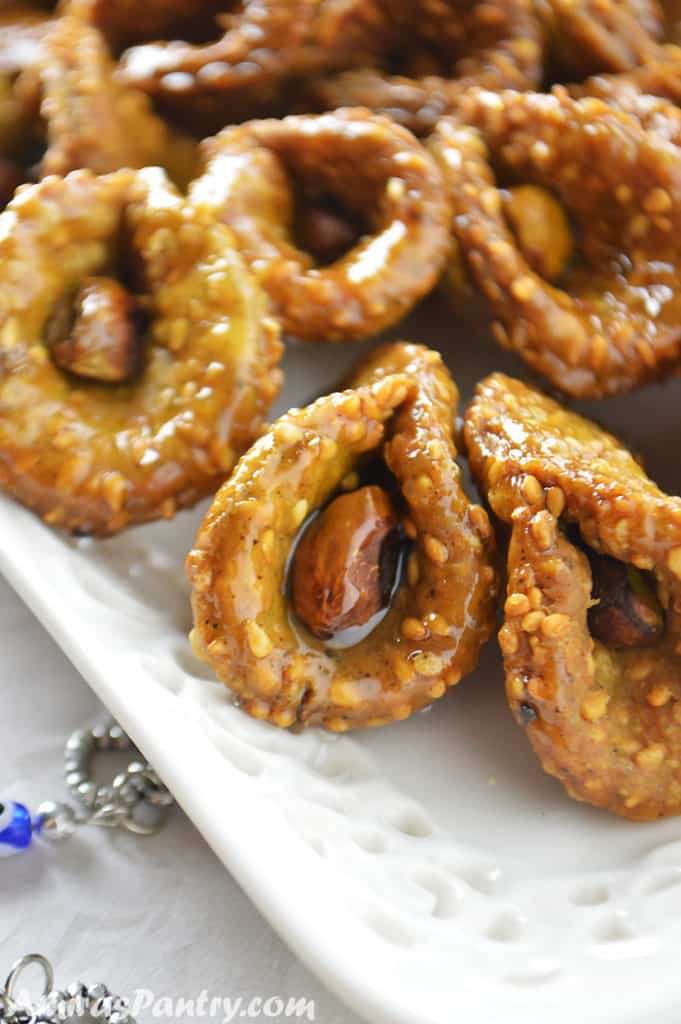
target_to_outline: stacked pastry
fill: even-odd
[[[438,699],[472,670],[494,627],[501,576],[498,547],[507,548],[508,590],[500,639],[509,701],[544,765],[574,796],[634,818],[681,811],[681,498],[664,496],[617,440],[518,380],[495,375],[481,384],[456,437],[458,389],[437,351],[395,340],[365,356],[338,389],[266,426],[268,411],[281,386],[282,335],[308,345],[350,344],[391,330],[436,287],[462,321],[474,308],[496,339],[565,396],[603,398],[677,374],[681,365],[681,51],[676,20],[653,0],[337,0],[146,0],[62,0],[58,4],[5,2],[0,13],[0,427],[0,485],[53,526],[79,534],[107,535],[216,496],[187,561],[195,619],[192,646],[238,696],[244,711],[282,727],[317,725],[336,731],[397,721]],[[461,443],[488,509],[467,497],[461,482]]]

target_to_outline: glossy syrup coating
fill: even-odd
[[[380,725],[403,718],[440,697],[476,665],[480,647],[492,631],[497,580],[493,562],[494,539],[486,513],[467,499],[462,488],[452,433],[458,393],[438,354],[416,345],[397,343],[379,350],[355,372],[348,390],[321,398],[310,406],[288,412],[244,456],[215,499],[187,561],[194,614],[193,648],[237,695],[245,711],[281,726],[318,725],[340,732],[356,727]],[[412,544],[404,579],[384,617],[367,636],[345,649],[330,648],[307,632],[293,614],[288,594],[288,568],[302,526],[344,486],[352,486],[352,474],[369,456],[383,461],[394,476],[403,508],[403,527]]]
[[[529,0],[495,0],[491,2],[476,0],[419,0],[411,6],[413,19],[407,39],[401,72],[395,76],[376,66],[348,71],[334,77],[321,78],[312,91],[315,101],[327,108],[346,106],[365,107],[390,116],[418,135],[429,134],[439,118],[450,111],[464,91],[474,85],[491,89],[538,87],[542,72],[542,40],[540,26]],[[408,58],[419,46],[432,55],[435,73],[424,73],[416,63],[411,67]]]
[[[555,64],[554,73],[565,79],[574,80],[600,72],[623,72],[646,63],[655,58],[665,25],[663,12],[657,0],[541,0],[535,0],[535,9],[548,36],[548,59]]]
[[[0,484],[50,523],[80,533],[111,534],[129,524],[172,515],[217,488],[240,454],[259,433],[263,417],[280,384],[278,330],[266,313],[265,299],[248,274],[224,226],[202,221],[156,168],[137,172],[123,171],[99,178],[84,170],[21,188],[0,218]],[[46,328],[58,304],[92,275],[120,277],[125,286],[136,289],[148,321],[141,337],[143,367],[129,384],[100,385],[64,373],[54,364],[46,344]]]
[[[577,98],[585,96],[595,96],[638,118],[646,128],[652,128],[678,144],[679,138],[678,134],[671,135],[661,116],[662,111],[672,120],[679,115],[678,107],[681,102],[681,45],[665,45],[656,47],[654,55],[643,64],[621,73],[594,75],[581,82],[567,86],[568,93]],[[664,106],[665,99],[670,102]]]
[[[321,0],[317,4],[304,41],[299,53],[295,54],[291,62],[293,73],[298,76],[333,71],[341,68],[369,66],[405,40],[413,26],[412,5],[406,5],[400,0]]]
[[[637,120],[596,99],[573,100],[568,95],[471,92],[462,100],[457,121],[442,121],[432,139],[432,148],[448,177],[455,214],[452,227],[473,275],[496,316],[495,334],[499,343],[513,350],[564,392],[577,396],[602,396],[623,392],[671,372],[681,357],[681,308],[678,285],[681,256],[681,150],[658,133],[645,130]],[[575,228],[576,258],[552,286],[529,266],[506,219],[494,167],[514,183],[533,183],[549,189],[562,203]]]
[[[220,217],[234,232],[242,253],[264,287],[285,333],[309,341],[345,341],[366,338],[395,323],[433,287],[444,267],[449,246],[450,209],[440,171],[429,154],[411,134],[387,119],[364,110],[341,110],[330,114],[290,116],[280,120],[257,121],[230,128],[201,144],[206,168],[189,192],[194,205]],[[345,255],[324,268],[316,265],[312,255],[298,248],[294,235],[294,192],[291,178],[320,185],[351,212],[368,222],[371,233],[361,238]]]
[[[481,383],[465,419],[465,441],[473,470],[496,515],[511,526],[505,622],[499,636],[505,664],[508,700],[547,772],[557,777],[572,796],[636,820],[681,813],[681,499],[663,494],[617,439],[521,382],[497,373]],[[592,601],[592,572],[589,558],[595,551],[609,556],[651,577],[665,616],[664,636],[653,646],[619,648],[595,641],[586,622]]]
[[[635,74],[595,75],[577,84],[568,86],[556,85],[551,91],[558,96],[568,95],[576,99],[595,97],[633,118],[647,131],[651,131],[677,146],[681,145],[681,110],[673,100],[665,97],[662,89],[658,95],[654,90],[646,91]],[[674,62],[676,71],[681,76],[681,60]],[[679,84],[679,98],[681,98],[681,77]]]
[[[158,41],[132,47],[122,55],[122,71],[127,80],[155,95],[169,96],[175,99],[193,96],[237,93],[247,101],[250,91],[279,80],[290,68],[294,57],[306,39],[320,0],[243,0],[235,11],[232,3],[222,3],[213,12],[214,42],[194,43],[183,41]]]
[[[115,78],[115,65],[99,32],[75,14],[56,19],[44,40],[42,60],[28,75],[34,76],[47,138],[47,150],[41,163],[41,174],[65,174],[72,170],[85,167],[102,174],[124,167],[165,166],[173,174],[182,143],[152,110],[148,97],[137,90],[121,85]]]

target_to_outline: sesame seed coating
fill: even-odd
[[[636,820],[681,813],[681,500],[666,495],[651,481],[628,451],[611,435],[519,381],[495,373],[480,384],[465,419],[465,440],[474,474],[499,519],[511,524],[505,621],[499,638],[505,662],[508,700],[519,722],[527,705],[535,714],[525,730],[546,771],[559,779],[572,796]],[[587,618],[592,602],[592,567],[584,548],[651,571],[666,618],[664,632],[653,647],[610,648],[592,637]],[[560,524],[549,508],[539,513],[527,499],[525,482],[529,474],[547,489],[561,489]],[[553,525],[548,534],[538,524]]]
[[[378,68],[364,68],[321,79],[311,91],[315,99],[329,109],[344,106],[362,106],[389,115],[418,135],[429,134],[439,118],[450,111],[464,91],[474,85],[491,89],[536,87],[541,79],[543,49],[540,25],[529,0],[417,0],[411,4],[412,20],[408,26],[406,53],[400,74],[392,75]],[[437,51],[442,58],[424,74],[419,62],[419,47]]]
[[[471,90],[461,101],[456,120],[440,121],[431,145],[448,177],[455,214],[453,228],[471,271],[500,322],[505,343],[564,392],[577,396],[602,396],[625,391],[670,372],[681,359],[681,308],[677,283],[681,232],[681,150],[656,132],[646,131],[636,119],[597,99],[574,100],[563,91],[552,95],[506,92],[500,94]],[[577,258],[552,286],[530,267],[499,207],[485,199],[500,185],[495,173],[548,188],[562,201],[576,227],[578,238]]]
[[[566,80],[576,80],[598,72],[624,72],[653,58],[658,50],[657,41],[664,29],[664,18],[657,0],[540,0],[534,5],[548,38],[548,59],[553,65],[554,76]]]
[[[173,174],[181,150],[184,163],[195,148],[182,139],[152,111],[148,98],[138,91],[120,84],[115,77],[115,65],[100,34],[79,16],[75,7],[73,12],[50,20],[45,28],[35,60],[24,72],[16,90],[39,109],[42,128],[36,123],[33,130],[46,135],[47,149],[40,163],[40,175],[59,174],[86,167],[98,173],[105,173],[122,168],[164,164]]]
[[[416,345],[396,343],[380,349],[356,369],[346,391],[323,397],[308,407],[288,412],[245,454],[216,497],[186,563],[191,584],[195,626],[205,657],[221,680],[237,692],[244,708],[281,725],[280,712],[290,712],[289,724],[318,725],[337,731],[398,720],[433,701],[475,666],[480,648],[492,631],[497,584],[491,531],[479,532],[481,509],[471,522],[471,506],[462,489],[453,438],[453,424],[458,394],[438,354]],[[287,593],[287,568],[301,528],[289,511],[303,500],[312,514],[335,496],[344,477],[369,455],[383,460],[393,475],[416,532],[407,575],[394,595],[389,610],[368,636],[343,649],[333,649],[311,635],[293,615]],[[256,662],[267,667],[277,688],[264,690],[253,670]],[[426,548],[437,540],[447,554],[444,563],[428,556]],[[425,473],[433,481],[433,492],[424,498],[416,482]],[[324,459],[320,440],[334,440],[337,451]],[[346,429],[359,421],[366,426],[359,438]]]
[[[3,281],[0,299],[0,478],[3,487],[54,525],[84,533],[108,534],[132,523],[168,516],[214,491],[261,428],[262,417],[281,384],[276,365],[281,351],[276,325],[267,317],[265,299],[245,269],[224,226],[202,221],[157,168],[136,172],[123,170],[100,178],[87,171],[74,171],[65,178],[52,176],[33,186],[23,186],[0,218],[0,265]],[[125,274],[138,267],[148,323],[141,339],[144,349],[143,368],[128,384],[104,385],[68,376],[53,363],[45,339],[45,326],[59,300],[87,276],[103,272],[116,277],[122,265]]]
[[[233,230],[242,251],[270,298],[285,333],[309,341],[338,341],[359,339],[375,334],[399,320],[434,285],[446,262],[451,214],[440,172],[427,152],[411,134],[388,120],[363,110],[341,110],[331,114],[290,116],[280,120],[256,121],[227,129],[202,144],[206,170],[189,191],[193,204],[218,216]],[[293,237],[293,193],[289,175],[321,181],[328,192],[366,216],[373,233],[361,238],[349,252],[326,267],[318,267],[311,255],[298,248]]]
[[[122,72],[127,79],[149,93],[162,96],[178,94],[186,104],[187,96],[234,94],[247,97],[250,90],[276,83],[291,66],[292,58],[304,43],[317,6],[316,0],[245,0],[236,12],[229,3],[209,4],[203,27],[205,31],[214,31],[214,40],[206,43],[161,40],[134,46],[122,55]]]

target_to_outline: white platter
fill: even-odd
[[[490,645],[477,672],[430,711],[382,730],[337,737],[312,731],[297,737],[250,719],[231,705],[228,694],[192,656],[186,638],[190,617],[183,563],[203,510],[185,513],[173,523],[144,527],[107,542],[65,540],[8,500],[0,502],[0,568],[156,767],[222,860],[293,949],[343,999],[373,1024],[534,1023],[599,1024],[678,1024],[681,1001],[681,819],[637,826],[574,803],[542,771],[506,707],[496,646]],[[620,431],[646,456],[651,473],[669,490],[681,491],[681,381],[587,408],[611,428]],[[444,352],[466,398],[477,378],[496,368],[525,372],[488,340],[454,333],[447,310],[433,304],[405,326],[400,335],[434,344]],[[294,347],[286,355],[287,385],[276,411],[329,389],[359,349],[310,350]]]

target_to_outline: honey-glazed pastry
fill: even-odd
[[[681,145],[681,108],[665,96],[642,90],[634,75],[618,74],[594,76],[577,85],[566,86],[560,85],[553,86],[552,92],[557,95],[568,95],[574,98],[596,97],[615,109],[632,116],[646,131],[652,131],[677,146]],[[678,68],[681,74],[681,62]]]
[[[461,102],[457,119],[441,122],[430,143],[447,177],[454,210],[453,230],[471,272],[493,308],[496,338],[566,393],[577,396],[602,396],[622,392],[670,373],[681,358],[681,309],[678,284],[681,248],[681,149],[654,131],[646,131],[638,120],[596,99],[575,100],[565,94],[499,93],[472,90]]]
[[[495,514],[510,527],[505,621],[499,636],[505,664],[507,694],[512,709],[547,772],[557,777],[571,796],[636,820],[681,813],[681,498],[662,493],[618,439],[521,382],[496,373],[481,383],[465,418],[465,441],[473,471]]]
[[[280,386],[278,329],[266,312],[266,300],[246,270],[224,226],[201,219],[156,168],[139,171],[121,171],[100,178],[85,170],[20,188],[0,220],[0,486],[50,523],[81,534],[111,534],[130,524],[166,517],[217,489],[240,454],[259,433],[265,412]]]
[[[124,167],[137,168],[152,165],[163,165],[176,177],[185,179],[190,172],[179,165],[188,162],[194,150],[191,145],[174,134],[153,111],[147,97],[139,91],[120,84],[114,76],[115,67],[100,33],[75,14],[56,18],[43,43],[43,56],[38,65],[26,72],[18,86],[24,97],[34,94],[34,103],[44,125],[47,148],[40,163],[39,174],[61,174],[84,167],[101,174]]]
[[[369,64],[405,36],[414,19],[411,12],[398,0],[248,0],[237,11],[223,0],[205,0],[181,19],[174,3],[166,4],[169,24],[163,28],[159,0],[154,0],[137,36],[137,19],[128,15],[129,0],[117,0],[112,4],[89,0],[78,0],[91,5],[92,17],[116,43],[127,36],[129,43],[151,39],[150,27],[155,20],[165,41],[132,46],[122,55],[122,74],[129,81],[157,97],[173,114],[190,122],[198,113],[203,123],[212,121],[220,126],[267,113],[285,112],[287,91],[296,96],[295,86],[313,74]],[[205,39],[215,37],[216,41],[205,44]]]
[[[660,130],[660,125],[645,119],[647,110],[655,105],[656,98],[660,110],[663,100],[667,100],[677,108],[681,105],[681,47],[676,45],[658,46],[653,56],[642,65],[622,73],[594,75],[581,82],[565,87],[573,97],[594,96],[600,98],[619,109],[643,119],[644,126]],[[663,134],[668,136],[668,132],[662,129]]]
[[[218,4],[201,4],[197,12],[200,41],[191,42],[191,23],[186,26],[184,38],[157,41],[131,47],[121,57],[121,68],[126,80],[153,95],[168,99],[176,106],[180,104],[194,106],[201,97],[234,98],[249,103],[253,92],[276,88],[290,71],[308,35],[320,0],[246,0],[236,7],[224,1]]]
[[[415,11],[410,3],[406,5],[400,0],[319,0],[300,51],[292,62],[292,73],[298,76],[331,71],[344,68],[368,66],[400,44],[404,44],[414,27]]]
[[[539,22],[534,14],[530,0],[495,0],[491,2],[476,0],[419,0],[414,5],[411,28],[402,55],[392,55],[392,65],[401,64],[400,74],[392,74],[378,66],[346,71],[337,76],[323,77],[309,89],[312,100],[328,109],[342,106],[365,107],[390,116],[419,135],[429,134],[439,118],[454,108],[460,95],[473,85],[496,90],[507,88],[537,88],[542,72],[542,40]]]
[[[658,0],[548,0],[535,0],[535,9],[548,37],[548,59],[552,64],[553,77],[565,80],[575,80],[601,72],[624,72],[655,59],[658,49],[658,41],[664,36],[665,18]]]
[[[475,667],[480,649],[493,627],[497,580],[494,564],[494,538],[485,511],[468,500],[462,488],[453,435],[458,393],[438,354],[416,345],[396,343],[378,350],[356,370],[347,389],[285,414],[243,457],[213,502],[187,561],[194,613],[193,649],[237,695],[246,712],[281,726],[320,725],[335,732],[403,719],[438,698]]]
[[[323,115],[304,115],[253,122],[227,129],[201,144],[206,170],[190,189],[191,202],[221,219],[232,229],[241,251],[263,285],[286,334],[310,341],[345,341],[366,338],[395,323],[433,288],[444,267],[449,246],[450,209],[440,171],[429,154],[410,133],[383,117],[361,110],[343,110]],[[296,235],[296,207],[311,205],[320,211],[300,240],[317,249],[316,254],[302,248]]]

